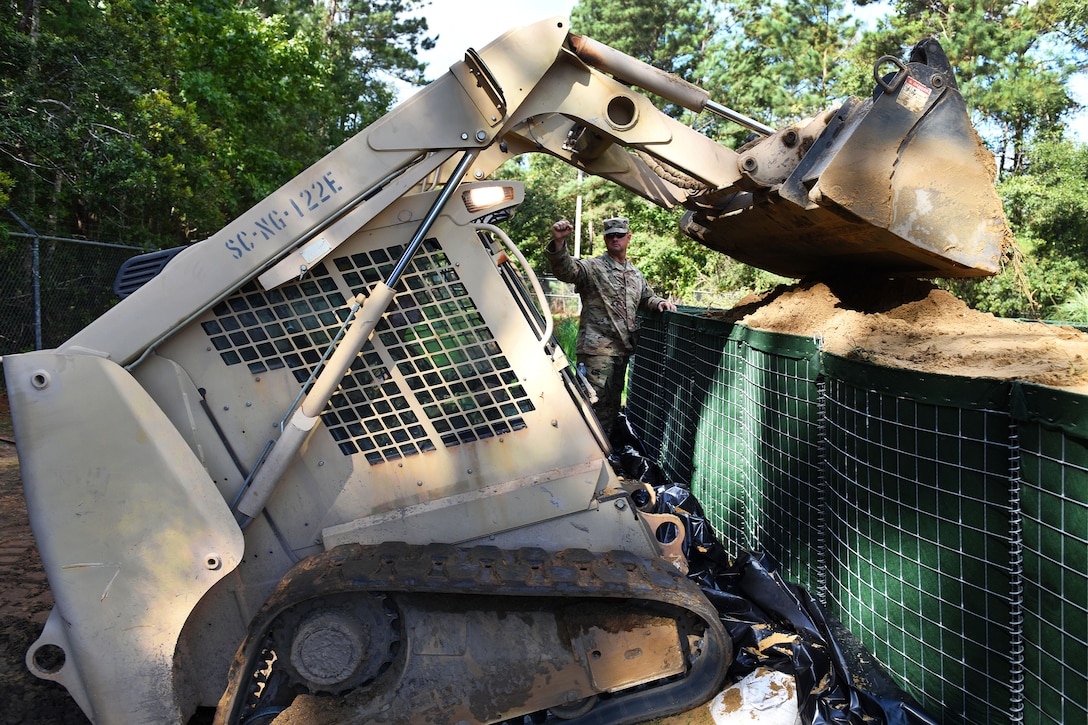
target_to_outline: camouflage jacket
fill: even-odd
[[[631,355],[637,342],[638,322],[637,316],[639,309],[656,313],[664,298],[656,296],[641,272],[628,261],[621,263],[614,260],[606,253],[594,258],[572,259],[566,245],[562,252],[554,252],[553,243],[548,243],[545,252],[554,274],[560,280],[574,284],[582,302],[576,353],[588,355]]]

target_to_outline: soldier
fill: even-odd
[[[640,271],[627,260],[627,249],[631,239],[628,219],[619,217],[604,220],[605,254],[589,259],[572,259],[565,243],[574,228],[568,220],[559,220],[552,225],[552,241],[544,250],[557,279],[574,284],[582,303],[576,351],[578,362],[585,367],[584,374],[598,396],[594,410],[606,433],[610,433],[619,412],[629,358],[634,350],[638,329],[637,311],[641,309],[651,312],[676,311],[676,306],[672,302],[655,294]]]

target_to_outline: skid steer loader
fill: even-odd
[[[976,276],[996,273],[1008,231],[980,147],[939,44],[922,42],[906,62],[882,58],[874,70],[878,93],[776,131],[709,100],[707,93],[569,30],[558,17],[512,31],[451,67],[450,71],[215,234],[177,254],[140,257],[122,272],[123,301],[56,349],[7,356],[3,362],[31,522],[56,605],[25,661],[35,675],[62,683],[93,723],[182,723],[215,707],[215,723],[632,723],[692,708],[717,692],[732,656],[732,643],[706,597],[686,576],[680,540],[656,535],[678,521],[640,509],[639,485],[618,478],[608,461],[609,445],[553,334],[546,300],[524,256],[499,226],[524,198],[522,185],[488,178],[506,160],[527,152],[547,152],[667,207],[684,207],[683,229],[714,249],[779,273],[795,276],[851,268],[889,276]],[[737,152],[659,112],[646,93],[741,122],[760,136]]]

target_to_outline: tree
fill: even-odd
[[[716,31],[714,11],[720,0],[662,0],[652,3],[630,3],[623,0],[581,0],[572,9],[571,24],[575,32],[592,38],[665,71],[691,81],[697,80],[702,55]]]
[[[42,231],[154,247],[173,246],[205,237],[390,108],[394,94],[387,76],[419,77],[423,68],[413,55],[424,44],[425,20],[402,21],[402,16],[419,5],[417,0],[387,0],[383,2],[239,2],[235,0],[75,0],[40,7],[32,2],[24,14],[10,2],[0,9],[0,172],[11,178],[11,205]]]
[[[512,219],[503,224],[504,229],[519,246],[537,274],[544,275],[550,273],[543,252],[543,246],[550,238],[549,228],[553,222],[562,218],[575,219],[577,188],[575,183],[575,194],[572,198],[565,189],[569,180],[578,176],[572,167],[553,157],[541,154],[533,154],[507,162],[495,175],[500,178],[525,182],[525,198]]]
[[[1062,140],[1043,140],[1035,143],[1026,150],[1024,172],[1001,183],[1000,190],[1005,200],[1010,222],[1025,237],[1033,240],[1032,250],[1039,258],[1088,260],[1088,145]]]
[[[802,0],[796,3],[777,0],[733,0],[726,9],[732,23],[729,33],[719,38],[709,52],[709,70],[705,81],[712,94],[728,99],[727,104],[772,126],[793,122],[828,108],[857,90],[857,68],[850,63],[850,52],[858,37],[859,23],[848,11],[847,4],[841,0]]]
[[[1082,51],[1088,51],[1088,0],[1054,0],[1054,8],[1059,30],[1063,37],[1075,47]],[[1085,66],[1083,58],[1078,67],[1083,70]]]
[[[375,121],[391,107],[396,98],[391,78],[417,85],[424,83],[424,65],[417,60],[418,51],[434,48],[434,39],[424,35],[428,29],[426,18],[408,16],[417,8],[425,4],[424,0],[329,0],[324,19],[323,38],[332,67],[329,80],[331,96],[341,107],[331,109],[329,117],[335,120],[338,133],[334,133],[330,149]],[[305,7],[310,0],[294,0]]]

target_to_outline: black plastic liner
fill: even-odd
[[[805,725],[845,724],[936,725],[938,721],[927,715],[910,695],[899,688],[853,635],[838,622],[830,618],[804,588],[784,580],[777,572],[778,564],[770,556],[757,552],[740,552],[732,557],[726,552],[706,518],[702,506],[687,487],[667,482],[658,464],[646,457],[639,439],[622,414],[612,432],[613,453],[609,459],[619,475],[652,485],[657,496],[651,512],[677,515],[684,528],[683,551],[688,560],[689,577],[698,584],[716,609],[733,640],[735,658],[726,677],[734,683],[762,666],[795,677],[799,714]],[[677,532],[659,531],[659,536],[671,537]],[[646,506],[648,500],[634,502]]]

